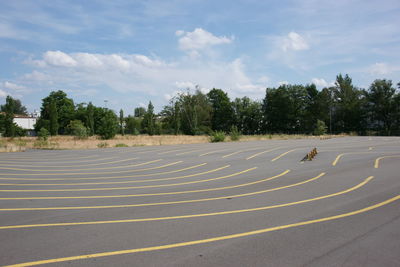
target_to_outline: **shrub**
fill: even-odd
[[[116,147],[127,147],[129,146],[123,143],[119,143],[114,146]]]
[[[108,143],[106,142],[101,142],[97,144],[97,147],[100,148],[104,148],[108,147]]]
[[[318,120],[317,121],[316,126],[314,130],[314,135],[322,135],[326,134],[327,128],[327,126],[326,126],[324,121]]]
[[[72,120],[67,127],[69,133],[73,135],[77,139],[85,139],[88,137],[88,133],[87,129],[80,120]]]
[[[113,138],[116,134],[118,129],[118,119],[114,112],[111,110],[107,110],[103,116],[100,121],[100,126],[98,130],[99,136],[103,139],[109,139]]]
[[[39,130],[38,135],[38,139],[40,139],[44,141],[47,141],[48,137],[50,133],[49,132],[46,128],[43,127]]]
[[[232,126],[230,132],[230,139],[233,141],[238,141],[240,139],[241,135],[242,134],[238,131],[237,126]]]
[[[212,133],[210,140],[212,142],[223,142],[225,139],[225,133],[222,131],[216,131]]]

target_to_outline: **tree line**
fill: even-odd
[[[271,134],[275,133],[294,134],[353,133],[361,135],[400,135],[400,95],[390,80],[382,79],[375,80],[366,90],[353,86],[352,79],[347,75],[338,74],[334,86],[324,88],[319,91],[314,84],[300,85],[281,85],[275,88],[267,88],[265,96],[261,101],[256,101],[246,97],[230,99],[227,93],[220,89],[212,89],[206,95],[199,90],[180,93],[173,97],[169,102],[157,115],[154,111],[154,107],[150,101],[147,108],[140,107],[134,108],[134,115],[124,116],[122,108],[118,115],[110,109],[95,106],[91,103],[83,103],[77,104],[62,91],[54,91],[42,100],[41,115],[35,127],[36,132],[46,131],[51,135],[74,135],[84,137],[94,135],[98,135],[105,139],[111,138],[118,134],[147,134],[151,135],[160,134],[181,134],[192,135],[211,134],[215,132],[223,132],[228,133],[234,131],[249,135],[258,134]],[[0,129],[4,136],[12,136],[17,135],[15,126],[10,118],[19,112],[26,112],[20,101],[7,96],[6,104],[1,106]],[[396,85],[400,88],[400,83]]]

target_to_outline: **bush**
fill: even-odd
[[[97,146],[99,148],[104,148],[108,147],[108,143],[106,142],[100,142],[102,143],[98,143]]]
[[[230,132],[230,139],[233,141],[238,141],[240,139],[241,135],[242,134],[238,131],[237,126],[232,126]]]
[[[316,126],[314,130],[314,135],[322,135],[326,134],[327,130],[327,126],[326,126],[324,121],[318,120],[317,121]]]
[[[42,127],[39,131],[38,134],[38,139],[45,141],[47,141],[48,137],[50,133],[49,132],[46,128]]]
[[[77,139],[85,139],[88,137],[88,133],[87,129],[80,120],[72,120],[67,127],[69,133],[73,135]]]
[[[216,131],[212,133],[210,140],[212,142],[223,142],[225,139],[225,133],[222,131]]]
[[[127,147],[129,146],[123,143],[119,143],[114,146],[116,147]]]
[[[116,135],[118,128],[118,119],[114,112],[110,110],[107,110],[103,116],[100,121],[100,126],[98,132],[101,138],[104,139],[111,139]]]

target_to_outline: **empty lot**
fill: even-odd
[[[45,264],[56,266],[336,266],[400,266],[400,137],[347,137],[324,140],[284,140],[102,149],[74,151],[47,151],[33,150],[22,153],[0,153],[0,265],[30,266]],[[319,152],[313,161],[301,161],[315,146]]]

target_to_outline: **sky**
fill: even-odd
[[[52,91],[62,90],[77,103],[88,102],[118,111],[122,108],[126,114],[132,114],[135,107],[146,106],[151,100],[158,112],[176,94],[197,88],[205,93],[214,88],[224,89],[231,98],[247,96],[255,100],[261,100],[265,95],[265,89],[283,84],[305,84],[314,83],[320,89],[333,84],[338,73],[349,74],[356,86],[366,89],[376,79],[390,79],[396,85],[400,80],[400,1],[396,0],[298,0],[266,1],[252,0],[241,1],[173,0],[169,1],[157,0],[138,1],[106,0],[84,1],[64,0],[6,0],[0,2],[0,103],[4,104],[7,94],[20,99],[30,112],[40,109],[42,99]]]

